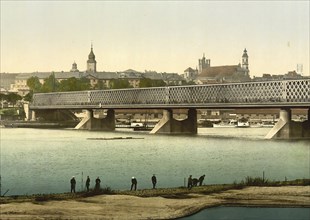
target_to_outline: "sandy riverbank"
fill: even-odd
[[[210,195],[191,193],[181,198],[146,197],[140,197],[129,195],[102,195],[84,198],[78,198],[69,200],[57,201],[35,202],[11,202],[7,204],[1,204],[1,219],[110,219],[172,219],[192,214],[206,208],[223,205],[230,206],[248,206],[271,207],[310,207],[310,186],[284,186],[280,187],[249,187],[238,190],[230,190],[219,193],[209,194]]]

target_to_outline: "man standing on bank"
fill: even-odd
[[[100,189],[100,185],[101,181],[99,177],[97,177],[97,179],[95,181],[95,191],[99,191]]]
[[[204,182],[205,175],[201,176],[200,175],[199,182],[199,186],[202,186],[203,180]]]
[[[76,182],[74,175],[70,181],[71,185],[71,193],[74,192],[75,194],[75,190]]]
[[[90,180],[89,176],[87,176],[86,185],[87,192],[89,192]]]
[[[157,188],[156,187],[157,179],[154,173],[152,177],[153,178],[151,178],[153,186],[153,189]]]
[[[188,189],[191,189],[192,187],[192,183],[193,185],[192,180],[192,175],[190,175],[188,179]]]
[[[132,183],[131,188],[131,192],[133,189],[133,187],[136,192],[137,184],[137,179],[134,177],[132,177],[131,181]]]

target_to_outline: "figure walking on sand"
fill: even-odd
[[[151,178],[153,186],[153,189],[157,188],[156,187],[157,179],[154,173],[152,177],[153,178]]]
[[[71,193],[74,192],[75,194],[75,190],[76,182],[75,177],[73,176],[70,181],[71,185]]]
[[[86,185],[87,192],[89,192],[90,180],[89,176],[87,176]]]
[[[205,175],[201,175],[203,176],[200,176],[199,181],[199,186],[202,186],[203,180],[204,182]]]
[[[192,175],[190,175],[188,179],[188,189],[191,189],[192,187]]]
[[[135,191],[137,187],[137,179],[134,177],[132,177],[131,181],[132,183],[131,188],[131,192],[133,189],[133,187]]]
[[[99,191],[100,189],[100,185],[101,181],[99,177],[97,177],[97,179],[95,181],[95,191]]]

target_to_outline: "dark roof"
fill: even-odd
[[[79,78],[86,76],[86,73],[82,72],[35,72],[33,73],[22,73],[17,75],[16,78],[17,79],[27,79],[33,76],[36,77],[40,78],[38,79],[43,79],[47,78],[51,75],[54,74],[56,79],[67,79],[72,77]]]
[[[162,73],[162,76],[163,80],[174,81],[183,81],[184,79],[183,77],[176,73]]]
[[[4,73],[0,73],[1,80],[3,78],[14,78],[20,73],[8,73],[2,72]]]
[[[183,71],[186,72],[195,72],[195,70],[190,67],[185,70]]]
[[[156,72],[146,72],[141,75],[145,78],[148,78],[154,80],[159,80],[163,79],[161,74],[160,74]]]
[[[237,72],[240,67],[237,65],[231,65],[227,66],[221,66],[209,67],[205,69],[203,69],[202,73],[197,76],[199,77],[208,77],[225,76],[230,76]]]
[[[124,79],[122,78],[130,79],[134,79],[149,78],[155,80],[161,80],[159,79],[168,80],[182,80],[183,78],[179,75],[175,73],[164,73],[150,72],[142,73],[135,71],[136,72],[129,71],[126,71],[122,72],[97,72],[93,73],[83,72],[42,72],[24,73],[16,74],[16,78],[14,79],[22,80],[26,80],[33,76],[42,79],[48,78],[50,75],[54,74],[56,79],[67,79],[72,77],[79,78],[85,77],[90,78],[94,78],[102,80],[117,79]]]
[[[113,79],[117,79],[118,77],[117,73],[115,72],[97,72],[95,73],[90,73],[85,77],[90,78],[96,78],[102,80]]]
[[[122,72],[126,73],[140,73],[137,71],[132,69],[128,69]]]

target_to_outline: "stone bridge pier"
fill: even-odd
[[[44,110],[31,110],[27,109],[27,105],[26,107],[24,107],[26,115],[26,121],[36,121],[55,122],[60,122],[71,121],[73,122],[77,120],[77,117],[69,110],[46,109]]]
[[[115,112],[113,109],[109,109],[107,110],[107,114],[105,118],[95,118],[93,112],[93,110],[89,109],[87,111],[86,117],[84,117],[81,121],[75,128],[75,129],[88,130],[93,130],[110,131],[114,131],[115,129]]]
[[[301,122],[296,122],[291,120],[291,109],[289,108],[284,108],[280,110],[279,119],[279,120],[276,124],[265,137],[267,139],[306,139],[310,138],[310,109],[308,109],[308,117],[307,121]]]
[[[162,134],[178,133],[191,134],[197,134],[197,110],[192,108],[191,107],[188,111],[188,117],[185,119],[181,121],[177,120],[173,118],[173,110],[171,109],[164,110],[162,119],[158,122],[154,128],[150,133],[153,134],[157,133]]]

